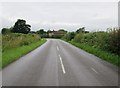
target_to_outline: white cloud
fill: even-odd
[[[76,30],[76,28],[84,26],[89,30],[93,30],[98,29],[104,30],[108,27],[115,26],[117,26],[117,21],[118,17],[117,16],[118,12],[117,8],[118,10],[117,2],[81,2],[77,3],[73,2],[74,3],[62,2],[61,3],[55,2],[18,2],[5,2],[1,5],[3,9],[1,16],[0,16],[3,21],[2,20],[3,25],[0,27],[7,27],[11,25],[12,26],[17,19],[25,19],[27,22],[28,23],[32,25],[32,30],[37,30],[41,28],[45,28],[46,30],[51,29],[55,29],[64,28],[70,31],[72,30]]]
[[[44,0],[44,2],[118,2],[120,0],[73,0],[75,1],[71,0]],[[1,2],[43,2],[43,0],[1,0]]]

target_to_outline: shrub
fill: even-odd
[[[1,31],[2,34],[6,34],[11,33],[11,28],[3,28]]]
[[[12,33],[10,34],[2,35],[2,51],[5,51],[7,48],[7,50],[13,48],[21,46],[28,45],[31,43],[39,41],[41,39],[39,35],[37,34],[24,34],[16,33]]]
[[[110,30],[109,32],[99,32],[85,33],[80,33],[75,36],[73,40],[75,42],[80,43],[87,44],[95,48],[99,48],[106,51],[114,53],[118,55],[120,55],[120,35],[119,37],[120,33],[120,29],[112,29],[114,30]]]
[[[76,33],[74,32],[70,32],[66,34],[61,38],[64,40],[69,41],[73,39],[75,37]]]
[[[110,36],[109,35],[109,40],[108,44],[109,44],[108,48],[111,52],[116,53],[119,55],[120,55],[120,28],[116,29],[114,29],[109,32]]]

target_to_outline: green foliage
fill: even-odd
[[[28,34],[30,31],[30,27],[32,27],[28,24],[26,24],[26,21],[21,19],[18,19],[14,26],[12,30],[12,32],[17,33],[21,33]]]
[[[70,32],[66,34],[61,38],[64,40],[69,41],[73,39],[75,37],[76,33],[74,32]]]
[[[119,65],[120,61],[120,56],[114,54],[103,50],[98,48],[91,47],[90,45],[81,43],[77,43],[70,41],[68,42],[76,46],[77,47],[78,47],[84,50],[97,56],[104,60],[105,60],[115,65],[120,67],[120,63]]]
[[[67,33],[67,31],[63,29],[59,29],[58,31],[62,32]]]
[[[26,34],[28,35],[24,34],[16,33],[12,33],[10,34],[2,35],[2,50],[3,52],[9,49],[18,47],[28,45],[34,42],[36,42],[40,40],[41,39],[39,35],[37,34]]]
[[[11,29],[13,28],[3,28],[1,32],[2,34],[6,34],[11,33]]]
[[[57,30],[59,31],[53,31],[55,30],[51,31],[51,30],[46,31],[43,29],[41,29],[37,31],[37,34],[41,34],[39,35],[43,38],[59,38],[59,39],[63,37],[65,33],[66,33],[68,32],[63,29]],[[51,33],[51,34],[50,35],[50,33]]]
[[[119,47],[120,43],[120,36],[117,35],[120,35],[120,29],[115,29],[113,30],[112,30],[108,32],[100,32],[86,33],[80,33],[75,36],[73,40],[75,42],[80,43],[87,44],[95,48],[99,48],[106,51],[117,54],[118,55],[120,55],[120,45]]]
[[[85,27],[81,27],[83,28],[79,28],[76,32],[76,33],[80,33],[85,31]]]
[[[2,68],[4,68],[6,66],[19,58],[24,55],[36,48],[46,42],[46,40],[44,39],[40,39],[42,40],[39,40],[28,45],[23,46],[19,46],[15,48],[12,48],[8,50],[5,50],[2,54]]]
[[[11,34],[2,35],[2,67],[4,67],[11,63],[12,62],[16,60],[20,57],[29,52],[40,45],[44,43],[46,40],[42,39],[41,39],[40,35],[36,34],[29,34],[13,33],[9,33]]]
[[[44,34],[40,34],[41,38],[49,38],[49,34],[45,33]]]
[[[63,34],[55,34],[51,36],[51,38],[55,38],[60,39],[65,35]],[[50,36],[49,35],[49,37],[50,37]]]
[[[73,40],[75,42],[81,43],[83,41],[81,41],[84,35],[84,33],[80,33],[76,35]]]
[[[114,53],[118,53],[116,54],[120,55],[120,28],[118,29],[114,29],[109,31],[110,34],[108,44],[109,44],[108,48],[109,50],[110,51]]]
[[[86,50],[86,51],[95,55],[107,61],[116,65],[120,67],[120,63],[119,65],[120,61],[120,35],[119,37],[120,33],[120,28],[118,29],[116,29],[110,30],[106,32],[98,31],[100,32],[92,32],[90,33],[80,32],[80,29],[79,32],[77,32],[74,38],[74,40],[73,38],[71,42],[71,36],[70,33],[68,33],[61,39],[67,40],[65,41],[70,41],[69,43],[70,43],[82,49]]]
[[[42,34],[41,35],[46,33],[47,32],[43,30],[45,29],[41,29],[37,31],[38,34]]]

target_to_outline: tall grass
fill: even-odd
[[[38,41],[29,45],[27,45],[15,48],[7,50],[6,51],[2,53],[2,68],[6,66],[19,58],[24,55],[36,48],[41,45],[47,40],[44,39],[39,41]]]
[[[69,43],[71,43],[73,45],[86,51],[99,57],[100,58],[113,64],[120,67],[120,63],[119,65],[120,61],[120,56],[116,55],[112,53],[110,53],[106,51],[102,50],[98,48],[91,47],[90,45],[86,44],[81,44],[83,43],[79,44],[81,43],[76,43],[72,41],[69,41]]]
[[[47,41],[45,39],[41,39],[41,37],[39,35],[35,34],[16,34],[12,33],[14,34],[9,34],[3,35],[2,40],[2,68],[3,68],[9,64],[16,60],[20,57],[26,54],[31,51],[37,47],[41,45],[45,42]]]
[[[3,52],[9,49],[14,48],[21,46],[28,45],[34,42],[36,42],[40,40],[41,38],[39,35],[35,34],[27,34],[13,33],[9,33],[11,34],[2,35],[2,50]]]

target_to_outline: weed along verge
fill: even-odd
[[[22,56],[28,53],[41,45],[47,41],[45,39],[41,39],[39,35],[35,34],[26,34],[28,35],[22,34],[11,34],[9,35],[3,35],[3,44],[2,48],[3,46],[2,55],[2,68],[3,68],[8,65],[14,61],[18,59]],[[9,43],[6,43],[7,42]]]
[[[90,32],[85,30],[85,27],[81,27],[83,28],[79,28],[76,32],[69,32],[65,34],[62,38],[62,40],[66,41],[77,47],[82,49],[90,53],[95,55],[100,58],[115,65],[120,67],[120,40],[120,28],[117,28],[117,27],[110,29],[112,28],[109,28],[105,31],[100,31]]]
[[[115,65],[120,67],[119,60],[120,60],[120,56],[117,55],[106,51],[100,50],[102,49],[92,47],[89,45],[88,45],[77,43],[71,41],[67,42],[75,46],[88,52],[95,55],[96,56],[102,59]]]

